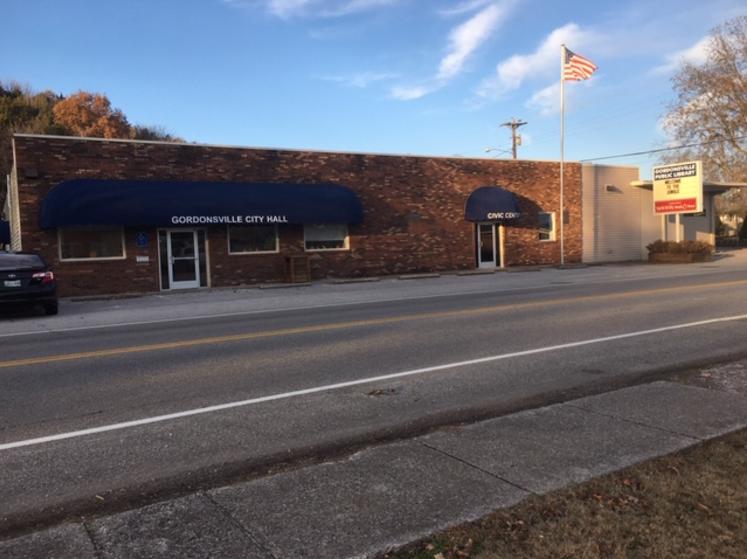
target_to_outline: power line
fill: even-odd
[[[687,148],[691,147],[695,147],[730,141],[732,141],[727,139],[719,139],[710,141],[687,144],[665,148],[654,149],[645,151],[634,152],[600,157],[584,159],[578,160],[581,162],[587,162],[603,160],[616,158],[650,154]],[[747,136],[743,136],[733,139],[736,141],[747,139]]]
[[[652,111],[658,111],[658,107],[652,107],[647,111],[643,111],[639,108],[634,108],[624,112],[617,113],[613,113],[608,116],[591,120],[582,121],[579,123],[574,122],[566,126],[566,138],[577,138],[581,136],[587,137],[592,133],[602,129],[608,130],[612,124],[624,121],[627,123],[631,122],[629,116],[633,114],[640,115],[645,115]],[[556,130],[538,135],[531,135],[531,147],[541,146],[545,146],[558,143],[559,132]]]
[[[587,115],[588,112],[578,113],[566,127],[567,136],[583,130],[601,128],[605,128],[598,123],[608,120],[611,115],[615,121],[622,116],[640,112],[640,107],[646,107],[647,111],[655,110],[660,112],[664,107],[650,104],[650,95],[645,88],[636,86],[628,93],[622,95],[625,101],[615,104],[614,108],[605,109],[604,115],[593,114]],[[558,135],[556,123],[545,125],[533,126],[532,145],[544,143],[544,138],[549,137],[554,143]]]

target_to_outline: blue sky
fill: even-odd
[[[5,23],[0,38],[0,78],[66,94],[82,89],[106,93],[133,123],[159,125],[189,141],[236,145],[434,155],[501,156],[497,151],[486,155],[485,148],[510,149],[509,130],[498,125],[514,116],[526,120],[519,157],[530,159],[558,159],[558,113],[559,43],[595,61],[600,68],[591,80],[567,84],[566,159],[582,159],[661,147],[666,141],[658,123],[673,97],[670,80],[676,60],[703,58],[703,39],[711,28],[728,18],[747,13],[743,0],[675,1],[642,1],[427,0],[4,0]],[[651,157],[621,158],[614,162],[641,166],[644,177],[650,174]]]

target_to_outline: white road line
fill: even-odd
[[[596,344],[683,329],[747,319],[747,314],[742,314],[668,326],[555,345],[434,366],[333,384],[326,385],[216,405],[107,425],[8,443],[0,444],[0,451],[13,449],[124,429],[241,407],[335,390],[365,384],[372,383],[479,364]]]

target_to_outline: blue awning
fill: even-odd
[[[11,241],[10,236],[10,226],[9,222],[0,219],[0,245],[5,244],[10,244]]]
[[[485,186],[477,189],[470,194],[465,204],[465,220],[473,222],[493,222],[511,219],[516,219],[520,217],[520,210],[517,196],[513,193],[500,187],[492,186]]]
[[[51,189],[42,202],[40,224],[42,229],[103,225],[142,226],[177,226],[227,224],[273,224],[283,223],[304,224],[361,223],[363,215],[362,206],[356,194],[347,187],[331,184],[199,182],[78,179],[61,183]]]

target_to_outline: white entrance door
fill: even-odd
[[[167,246],[169,282],[171,289],[197,288],[200,284],[199,269],[199,255],[197,249],[197,230],[169,230]]]
[[[478,268],[495,268],[497,264],[496,253],[496,229],[495,224],[489,223],[478,223],[476,227],[477,241]]]

